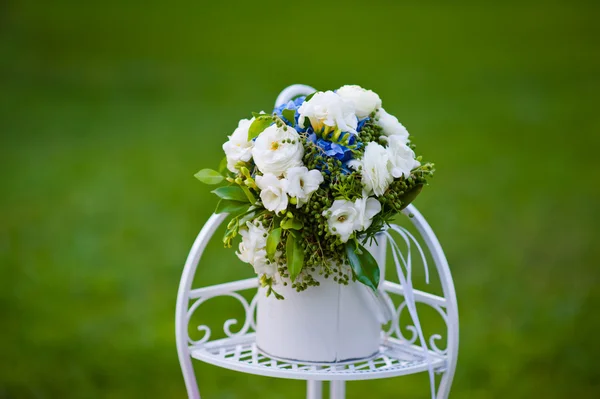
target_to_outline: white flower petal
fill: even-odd
[[[305,118],[308,118],[315,132],[319,132],[327,126],[334,129],[338,129],[344,132],[355,133],[357,128],[358,120],[356,116],[354,106],[352,102],[344,99],[337,94],[331,91],[317,92],[310,100],[303,103],[298,110],[300,116],[299,121],[302,127],[306,127],[306,123]]]
[[[356,115],[359,119],[363,119],[369,116],[373,112],[380,108],[381,108],[382,102],[379,96],[371,90],[367,90],[357,85],[346,85],[337,90],[337,94],[342,97],[342,98],[352,102],[355,108]]]
[[[264,174],[272,173],[276,176],[281,176],[284,172],[290,168],[302,165],[302,158],[304,154],[304,149],[298,133],[294,128],[287,126],[278,127],[275,125],[271,125],[264,130],[257,138],[252,149],[252,154],[255,163],[259,170]]]
[[[270,173],[268,173],[262,176],[258,174],[255,179],[257,185],[261,190],[260,197],[266,209],[274,212],[279,213],[287,209],[288,203],[288,197],[285,191],[285,188],[288,183],[286,179],[280,179],[276,176]]]
[[[389,170],[389,155],[387,150],[376,142],[371,142],[367,144],[361,163],[362,182],[368,193],[374,192],[376,196],[381,196],[387,189],[389,185],[393,180],[393,176]]]
[[[358,198],[354,203],[355,208],[357,209],[358,215],[354,226],[355,230],[361,231],[365,230],[371,226],[373,217],[381,211],[381,205],[379,201],[375,198],[371,197],[364,197],[362,198]]]
[[[249,119],[251,120],[245,119],[240,120],[237,127],[227,142],[224,143],[222,147],[225,153],[227,160],[227,167],[230,171],[235,173],[239,170],[234,166],[239,162],[247,162],[251,159],[252,155],[253,142],[247,140],[248,134],[248,130],[255,118]]]
[[[323,212],[324,217],[331,211],[331,215],[329,216],[327,221],[329,230],[332,234],[339,236],[341,241],[345,243],[355,230],[354,226],[359,215],[353,203],[345,200],[335,200],[332,205],[331,208]]]
[[[413,169],[420,166],[420,162],[415,159],[414,151],[406,145],[402,137],[394,135],[389,137],[387,150],[390,162],[389,165],[390,172],[394,178],[408,177]]]
[[[387,113],[383,108],[380,108],[376,115],[375,123],[383,129],[383,133],[389,136],[399,136],[406,143],[408,139],[409,134],[406,128],[400,123],[396,117],[392,115]]]
[[[289,196],[297,198],[297,203],[296,207],[299,208],[308,202],[312,193],[318,189],[320,184],[324,181],[320,171],[316,170],[309,170],[303,166],[301,167],[296,167],[288,169],[285,174],[287,182],[285,189]]]

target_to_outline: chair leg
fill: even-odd
[[[323,381],[309,380],[307,382],[307,399],[322,399],[322,394],[323,388],[322,390]]]
[[[345,381],[331,381],[330,384],[330,399],[345,399]]]

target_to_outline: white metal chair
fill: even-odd
[[[414,326],[400,326],[400,317],[407,306],[405,286],[385,280],[381,288],[381,294],[392,304],[391,296],[401,297],[400,304],[391,308],[393,316],[390,328],[382,334],[381,350],[375,357],[361,361],[339,364],[302,364],[273,359],[257,350],[255,343],[255,312],[257,301],[256,291],[259,284],[257,278],[253,278],[194,289],[192,284],[202,254],[213,234],[227,216],[226,214],[212,215],[201,230],[192,247],[184,268],[179,288],[176,309],[176,337],[178,353],[189,398],[196,399],[201,397],[193,369],[192,358],[217,366],[241,372],[271,377],[307,380],[307,399],[322,399],[322,381],[330,381],[330,398],[335,399],[345,398],[345,381],[387,378],[427,371],[431,368],[441,376],[436,395],[437,399],[448,398],[456,366],[458,347],[458,317],[456,296],[448,264],[439,242],[427,222],[414,206],[410,205],[403,212],[415,226],[436,267],[442,289],[443,297],[417,290],[413,292],[415,301],[429,306],[439,313],[445,325],[446,348],[440,350],[436,343],[443,335],[433,334],[428,337],[427,354],[416,342],[418,338]],[[188,329],[191,317],[201,304],[217,296],[233,297],[241,303],[245,312],[245,320],[237,332],[231,332],[231,326],[238,322],[234,319],[227,320],[223,327],[226,338],[211,340],[211,329],[204,324],[197,327],[204,335],[200,340],[191,340]],[[294,85],[284,89],[277,99],[276,105],[283,104],[298,95],[310,94],[315,90],[306,85]],[[249,300],[239,293],[248,290],[254,292],[253,299]],[[401,327],[412,332],[412,337],[404,338]]]

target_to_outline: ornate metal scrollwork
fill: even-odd
[[[217,297],[231,297],[237,299],[243,307],[245,314],[245,319],[239,331],[235,332],[231,331],[232,326],[236,325],[239,323],[237,319],[229,319],[224,322],[223,327],[223,331],[227,337],[231,338],[243,336],[249,332],[256,330],[255,312],[257,304],[258,294],[255,294],[253,298],[250,302],[243,296],[238,293],[239,292],[224,292],[210,296],[198,298],[189,308],[187,314],[187,323],[189,324],[191,318],[194,313],[200,306],[202,304],[210,299]],[[200,339],[194,340],[188,335],[188,342],[192,345],[199,345],[208,342],[211,336],[211,328],[206,325],[198,325],[197,330],[204,333]]]

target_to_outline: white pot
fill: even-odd
[[[294,361],[324,363],[341,362],[371,357],[379,351],[382,318],[381,303],[370,289],[361,283],[349,281],[347,286],[338,284],[331,278],[314,275],[315,280],[321,282],[319,287],[310,287],[305,291],[299,293],[289,285],[278,284],[275,290],[286,298],[278,301],[274,296],[266,297],[266,288],[261,288],[259,292],[257,315],[257,335],[256,340],[258,349],[273,357]],[[377,260],[381,271],[381,281],[384,281],[385,249],[385,237],[378,237],[379,247],[375,246],[367,248]]]

